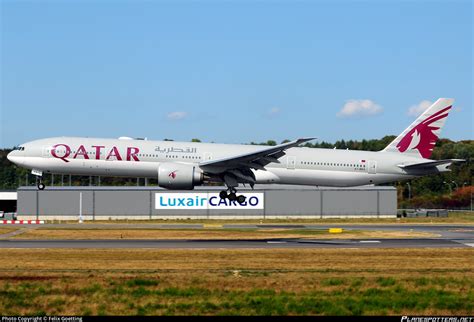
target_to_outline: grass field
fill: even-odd
[[[429,238],[439,236],[428,232],[400,231],[369,231],[357,230],[345,231],[339,234],[330,234],[327,230],[295,229],[221,229],[217,228],[211,229],[198,229],[194,230],[186,229],[87,229],[86,227],[82,229],[77,229],[37,228],[13,237],[17,239],[259,239],[282,238],[307,238],[330,239],[354,239],[377,238]]]
[[[431,217],[409,218],[344,218],[340,219],[336,218],[312,219],[294,219],[290,218],[274,219],[163,219],[141,220],[107,220],[85,221],[84,224],[101,223],[106,223],[110,224],[117,223],[148,223],[171,224],[230,224],[234,223],[239,224],[323,224],[399,224],[448,224],[474,224],[474,212],[464,211],[458,212],[449,212],[449,217]],[[60,221],[56,220],[50,222],[61,223],[77,223],[77,220],[73,221]]]
[[[67,315],[89,315],[128,314],[149,315],[154,314],[183,315],[203,314],[214,315],[292,315],[313,314],[317,315],[368,314],[472,315],[474,311],[474,249],[324,249],[218,250],[92,249],[1,249],[2,272],[0,279],[0,311],[3,315],[42,314]]]
[[[5,228],[1,227],[0,230],[0,235],[3,234],[5,234],[16,230],[19,228]]]

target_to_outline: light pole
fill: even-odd
[[[459,188],[458,184],[454,181],[451,182],[454,183],[456,187],[456,190],[460,189]]]
[[[442,182],[447,185],[448,185],[450,192],[451,195],[452,193],[452,188],[450,184],[451,183],[449,183],[445,181]]]
[[[80,192],[79,197],[79,201],[80,205],[79,206],[79,223],[83,223],[82,205],[82,192]]]
[[[406,185],[408,186],[408,190],[409,194],[408,197],[410,201],[411,199],[411,186],[409,182],[407,182]]]
[[[473,198],[472,194],[473,190],[472,187],[468,190],[470,190],[470,210],[472,213],[473,209]],[[468,184],[468,182],[464,182],[463,185],[463,189],[464,187],[464,186]]]

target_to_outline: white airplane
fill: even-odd
[[[296,146],[315,138],[302,138],[275,146],[238,145],[165,141],[152,141],[122,137],[118,139],[59,137],[36,140],[21,145],[8,155],[8,159],[19,166],[31,169],[33,174],[39,177],[38,188],[42,191],[45,187],[41,177],[45,173],[97,176],[119,176],[157,178],[159,186],[169,189],[191,189],[205,182],[216,181],[225,183],[227,190],[220,191],[220,197],[241,203],[245,202],[245,196],[236,194],[239,183],[248,184],[253,188],[254,184],[265,183],[345,187],[385,183],[448,171],[451,163],[465,161],[460,159],[437,160],[429,159],[442,127],[452,107],[453,99],[440,98],[383,150],[378,152],[309,148]]]

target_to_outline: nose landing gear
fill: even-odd
[[[40,180],[37,185],[38,189],[40,190],[44,190],[45,188],[45,184],[43,183],[41,177]]]
[[[41,176],[37,176],[37,188],[40,190],[44,190],[45,188],[45,184],[43,182],[43,177]]]
[[[45,188],[45,184],[43,182],[43,172],[40,170],[34,169],[30,172],[35,176],[36,176],[37,180],[37,186],[39,190],[44,190]]]

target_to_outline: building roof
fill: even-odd
[[[255,185],[253,191],[272,190],[292,191],[305,190],[320,190],[329,191],[333,190],[352,191],[365,191],[369,190],[374,191],[392,191],[397,189],[392,186],[377,186],[371,185],[351,187],[334,187],[314,186],[292,185],[284,185],[270,184],[266,185],[262,184],[260,185]],[[166,189],[156,186],[52,186],[47,186],[45,191],[88,191],[92,190],[99,191],[167,191]],[[194,191],[219,191],[226,188],[223,186],[196,186]],[[37,187],[33,186],[25,186],[18,188],[18,191],[28,191],[37,190]],[[245,187],[238,187],[238,191],[245,191],[252,190],[249,186]],[[168,190],[171,192],[174,190]]]
[[[17,200],[17,192],[13,191],[0,191],[0,200]]]

